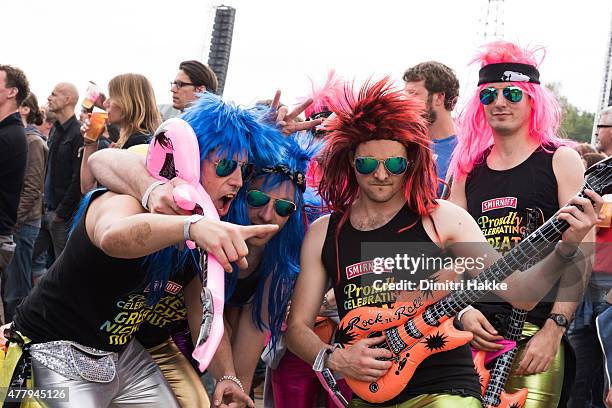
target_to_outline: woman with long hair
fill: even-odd
[[[116,76],[108,83],[109,96],[105,101],[103,106],[107,110],[108,116],[107,122],[120,128],[119,140],[112,147],[126,149],[135,145],[148,143],[157,128],[161,123],[161,117],[157,105],[152,85],[147,78],[139,74],[128,73]],[[95,187],[95,180],[88,168],[87,163],[89,156],[98,150],[98,142],[85,139],[81,167],[81,190],[83,194]],[[86,121],[81,129],[83,136],[89,128],[89,121]]]

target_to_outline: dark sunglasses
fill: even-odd
[[[521,101],[523,97],[523,91],[521,88],[514,86],[509,86],[502,89],[502,94],[506,100],[512,103],[517,103]],[[489,105],[497,99],[498,93],[498,89],[491,87],[485,88],[480,92],[480,102],[484,105]]]
[[[405,172],[408,166],[408,160],[403,157],[391,157],[384,159],[378,159],[371,157],[355,157],[354,163],[356,170],[360,173],[366,175],[373,173],[378,167],[381,162],[384,163],[384,166],[388,172],[394,175],[399,175]]]
[[[605,128],[612,128],[612,125],[596,125],[597,130],[598,129]]]
[[[216,172],[217,177],[227,177],[234,173],[239,164],[240,165],[242,177],[243,180],[249,180],[253,174],[254,166],[247,162],[239,162],[235,160],[231,159],[221,159],[215,162]]]
[[[196,85],[192,83],[185,82],[178,80],[174,80],[176,81],[170,82],[171,87],[174,86],[175,86],[179,89],[185,86],[193,86],[195,87]]]
[[[291,201],[274,197],[267,193],[254,189],[247,191],[247,204],[254,208],[260,208],[268,204],[271,199],[274,199],[274,207],[277,214],[282,217],[287,217],[294,213],[297,207],[295,203]]]

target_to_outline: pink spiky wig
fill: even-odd
[[[306,118],[311,118],[312,116],[322,112],[329,111],[334,101],[343,94],[344,88],[344,81],[340,79],[334,70],[329,70],[325,83],[318,88],[311,79],[311,93],[309,96],[314,102],[306,108],[304,112]]]
[[[342,98],[332,102],[331,109],[336,116],[328,121],[327,129],[331,132],[326,136],[326,144],[322,153],[324,173],[319,186],[319,193],[328,206],[330,210],[346,214],[358,193],[358,186],[351,160],[358,144],[374,140],[396,140],[405,146],[411,163],[406,172],[405,195],[410,209],[422,216],[430,213],[435,206],[437,182],[429,140],[427,136],[428,126],[424,113],[424,103],[406,95],[402,90],[395,88],[388,77],[374,83],[366,82],[357,95],[353,87],[346,85]]]
[[[461,179],[467,176],[481,157],[484,151],[494,143],[492,130],[487,121],[484,110],[479,97],[480,91],[489,85],[485,83],[479,86],[459,116],[458,120],[459,142],[454,152],[450,168],[454,177]],[[567,144],[557,136],[562,113],[558,101],[550,91],[539,84],[528,82],[507,82],[508,85],[520,87],[529,98],[532,106],[529,128],[529,135],[540,144],[553,147]],[[470,63],[480,62],[481,68],[490,64],[505,63],[519,63],[531,65],[537,68],[543,60],[545,52],[542,47],[527,49],[506,41],[495,41],[483,46],[481,51]],[[535,55],[541,52],[543,56],[538,60]]]

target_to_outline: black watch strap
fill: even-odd
[[[566,329],[569,327],[569,321],[566,316],[562,314],[552,313],[547,317],[550,319],[554,321],[558,326],[563,327]]]

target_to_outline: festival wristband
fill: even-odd
[[[237,385],[238,385],[242,392],[244,393],[245,391],[243,386],[241,382],[236,376],[228,375],[223,375],[219,380],[219,382],[226,380],[232,381],[233,382]]]
[[[469,311],[474,309],[474,307],[470,305],[468,306],[462,310],[457,314],[457,321],[461,322],[461,319],[464,314]]]
[[[203,216],[198,214],[195,214],[185,218],[183,226],[183,232],[184,236],[183,237],[185,241],[194,241],[191,239],[190,232],[190,226],[195,223],[206,217]]]
[[[163,181],[159,180],[154,182],[148,187],[143,195],[141,202],[142,207],[146,209],[147,210],[149,210],[148,205],[149,196],[155,188],[166,183],[166,181]]]
[[[318,353],[313,364],[312,369],[315,371],[322,371],[325,367],[327,360],[332,353],[339,347],[338,342],[332,346],[327,346],[322,348]]]

